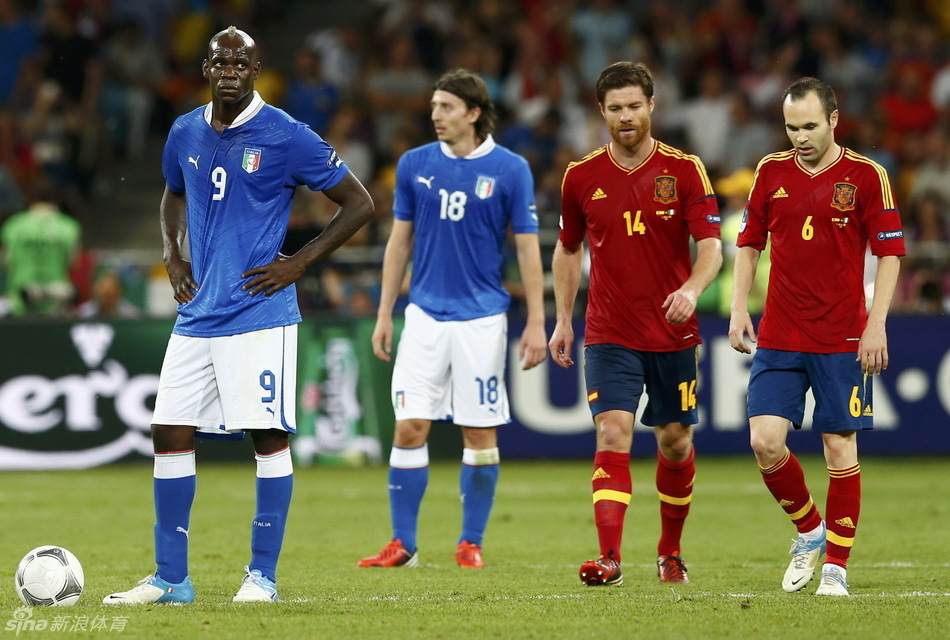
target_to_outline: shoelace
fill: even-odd
[[[680,560],[674,557],[668,557],[662,564],[664,571],[671,574],[676,579],[682,579],[686,572],[685,566],[683,564]]]
[[[790,553],[794,556],[793,561],[796,569],[803,569],[807,563],[807,559],[806,555],[820,546],[816,541],[806,541],[801,538],[793,539],[793,545]]]
[[[823,573],[821,583],[833,586],[840,586],[847,589],[848,585],[845,579],[841,575],[836,572],[830,571]]]
[[[391,557],[404,555],[402,546],[393,541],[392,540],[376,557],[381,560],[390,558]]]

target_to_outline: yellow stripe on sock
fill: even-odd
[[[859,463],[850,467],[841,469],[837,469],[828,467],[829,476],[833,478],[843,478],[858,475],[861,471]]]
[[[671,496],[658,492],[659,498],[663,502],[674,505],[681,506],[691,503],[691,495],[684,497],[677,497]]]
[[[844,537],[835,533],[829,529],[826,533],[826,541],[839,546],[851,548],[854,542],[854,537]]]
[[[798,511],[790,514],[788,514],[791,520],[793,521],[804,517],[813,506],[813,501],[810,496],[808,501],[804,507]]]
[[[760,472],[764,474],[769,474],[773,473],[785,465],[788,461],[791,456],[791,452],[786,448],[785,452],[783,456],[778,462],[771,466],[766,468],[759,466]]]
[[[628,505],[631,499],[631,494],[613,490],[608,490],[604,489],[593,492],[593,501],[595,504],[600,501],[607,500],[619,502]]]

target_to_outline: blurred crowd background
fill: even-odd
[[[943,314],[950,306],[950,1],[941,0],[353,0],[0,0],[0,215],[2,251],[0,317],[55,315],[115,318],[174,315],[175,308],[162,264],[157,212],[163,186],[160,159],[165,135],[175,117],[211,100],[200,70],[210,36],[231,24],[250,32],[260,46],[264,70],[256,86],[264,99],[305,122],[331,143],[372,193],[378,217],[326,263],[316,265],[298,285],[302,309],[351,316],[374,315],[383,247],[388,236],[396,160],[408,149],[434,139],[428,113],[433,81],[446,69],[462,67],[478,71],[487,82],[501,115],[495,139],[527,158],[534,174],[545,262],[557,238],[561,178],[567,164],[608,141],[593,91],[598,73],[620,58],[646,62],[656,78],[654,137],[702,157],[721,203],[726,268],[702,302],[702,311],[727,314],[734,238],[755,165],[762,155],[790,147],[781,120],[781,92],[798,77],[815,74],[835,87],[841,112],[836,139],[887,168],[901,208],[908,248],[893,312]],[[284,252],[293,252],[320,231],[335,209],[322,195],[299,191]],[[517,277],[509,283],[517,300]]]

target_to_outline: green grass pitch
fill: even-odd
[[[654,564],[659,521],[652,460],[634,461],[634,498],[627,514],[624,547],[624,587],[589,588],[578,582],[577,567],[597,551],[589,485],[590,461],[504,462],[494,511],[484,546],[485,570],[462,570],[455,565],[453,554],[460,524],[457,463],[435,462],[420,520],[420,569],[357,569],[356,560],[377,551],[390,537],[385,468],[297,468],[292,511],[278,575],[282,603],[232,605],[248,556],[254,481],[254,464],[198,464],[198,492],[192,517],[190,573],[199,597],[194,605],[118,608],[99,605],[105,594],[130,587],[153,570],[151,465],[117,465],[80,472],[0,472],[0,495],[4,524],[0,531],[0,563],[8,586],[0,590],[0,631],[14,638],[19,602],[13,590],[13,572],[23,553],[40,544],[57,544],[73,550],[84,566],[87,585],[78,605],[70,608],[39,608],[29,612],[28,621],[48,623],[45,632],[21,625],[19,637],[210,638],[246,639],[305,638],[943,638],[950,637],[950,487],[945,459],[866,458],[862,460],[864,505],[849,572],[852,598],[814,597],[815,580],[800,594],[784,594],[780,585],[794,528],[764,489],[751,455],[737,458],[699,458],[695,493],[683,543],[692,584],[672,587],[657,583]],[[817,503],[823,507],[828,478],[821,459],[802,459]]]

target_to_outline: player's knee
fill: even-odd
[[[768,466],[776,462],[784,455],[785,449],[785,441],[768,437],[767,434],[758,433],[753,431],[750,437],[750,445],[760,465]]]
[[[151,428],[154,452],[185,451],[194,448],[194,439],[195,427],[176,425],[165,425],[153,424]]]
[[[620,452],[629,451],[632,445],[632,432],[622,426],[611,423],[604,423],[598,426],[597,442],[598,440],[598,450],[615,451]]]
[[[285,449],[289,446],[289,437],[287,432],[275,429],[267,429],[265,430],[249,430],[253,444],[255,452],[260,455],[269,455]]]
[[[673,462],[681,462],[688,458],[692,448],[692,442],[690,437],[682,437],[674,440],[662,441],[659,444],[660,452],[664,458]]]
[[[428,436],[429,428],[431,423],[426,420],[409,419],[397,421],[395,426],[394,441],[395,445],[402,448],[413,448],[421,446],[425,444]]]
[[[692,430],[690,426],[679,423],[670,423],[655,429],[658,447],[662,455],[667,459],[676,462],[684,460],[689,456],[692,446]]]

